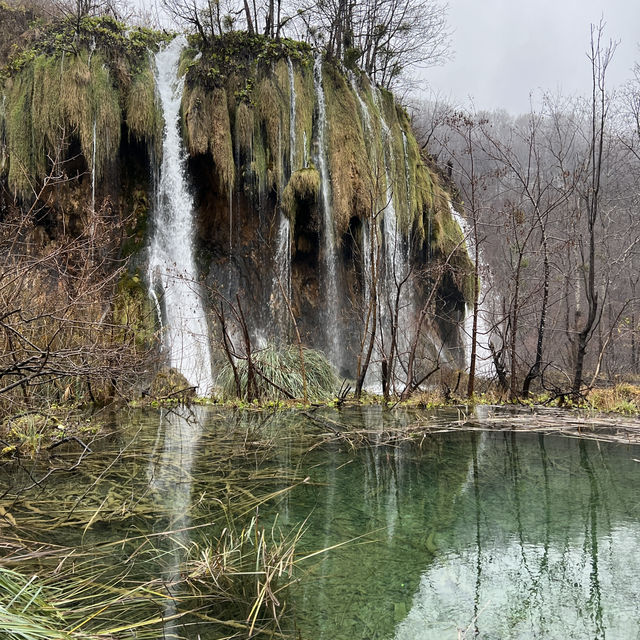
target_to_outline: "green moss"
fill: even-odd
[[[347,230],[350,218],[354,215],[365,218],[370,211],[372,199],[371,188],[371,169],[368,159],[357,101],[343,75],[332,65],[323,65],[323,86],[326,100],[328,125],[327,138],[333,205],[333,214],[336,228],[340,234]]]
[[[320,176],[318,172],[315,168],[305,168],[294,172],[283,192],[282,201],[282,208],[293,224],[301,206],[316,203],[320,188]]]
[[[33,129],[31,119],[33,84],[33,69],[29,69],[12,83],[7,109],[6,134],[9,161],[8,176],[8,184],[13,191],[22,195],[30,192],[31,184],[30,179],[39,169],[38,165],[44,162],[43,157],[37,158],[33,142]]]
[[[126,122],[129,133],[139,141],[154,140],[159,144],[162,137],[163,120],[161,112],[158,106],[155,94],[155,79],[151,67],[146,67],[133,76],[130,89],[126,98]]]
[[[139,274],[125,274],[118,283],[113,312],[114,323],[121,328],[123,340],[125,340],[129,332],[133,333],[135,347],[143,351],[148,350],[155,342],[156,333],[155,310],[149,298],[147,291]]]

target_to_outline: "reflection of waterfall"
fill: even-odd
[[[490,325],[488,312],[484,304],[484,296],[480,293],[477,328],[476,361],[476,376],[491,378],[495,373],[492,356],[488,346],[490,335]],[[473,304],[468,304],[466,310],[462,330],[465,350],[466,364],[468,368],[470,364],[473,334]],[[466,220],[459,214],[450,202],[449,204],[451,215],[461,228],[465,238],[468,254],[472,262],[475,252],[474,239]]]
[[[331,202],[330,179],[327,163],[327,154],[325,137],[327,124],[325,97],[323,88],[322,67],[322,58],[319,54],[315,60],[313,73],[317,107],[317,140],[316,163],[319,170],[321,181],[321,205],[323,217],[322,231],[323,273],[322,283],[325,305],[325,327],[328,356],[332,363],[339,368],[342,364],[342,347],[338,325],[338,317],[339,293],[337,267],[337,257],[334,225]]]
[[[188,189],[185,177],[185,156],[180,135],[179,115],[184,79],[177,79],[178,62],[184,40],[177,38],[156,55],[156,83],[165,122],[162,163],[156,194],[154,229],[148,265],[152,296],[157,300],[156,290],[161,293],[162,320],[165,327],[164,341],[170,366],[179,370],[191,384],[198,386],[200,395],[210,393],[213,384],[209,346],[208,328],[203,304],[201,299],[194,256],[194,224],[193,201]]]
[[[166,582],[168,591],[172,594],[174,584],[180,580],[183,551],[188,547],[190,539],[189,532],[185,530],[190,524],[190,516],[192,481],[192,469],[196,455],[201,429],[197,416],[202,408],[196,406],[193,411],[185,409],[174,409],[166,413],[161,413],[156,444],[148,470],[150,488],[155,498],[155,504],[159,518],[166,522],[165,530],[173,532],[164,538],[166,552],[162,555],[163,567],[163,578]],[[164,617],[168,620],[165,624],[164,637],[170,638],[175,637],[176,625],[170,618],[177,613],[175,601],[171,597],[165,600]]]

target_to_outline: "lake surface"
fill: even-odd
[[[3,466],[0,478],[17,498],[10,508],[24,535],[29,531],[33,539],[79,547],[148,535],[159,536],[163,559],[137,563],[135,571],[156,573],[168,583],[181,572],[184,550],[224,527],[219,505],[226,500],[236,511],[243,512],[243,492],[266,499],[258,510],[248,506],[244,518],[257,515],[262,526],[291,535],[303,525],[304,532],[296,550],[299,558],[296,583],[287,590],[287,631],[304,640],[384,640],[568,638],[640,638],[640,448],[525,432],[454,432],[434,434],[390,445],[352,447],[346,442],[308,440],[303,433],[320,433],[324,419],[374,431],[425,419],[423,413],[366,407],[344,410],[317,410],[314,422],[297,412],[223,412],[210,409],[134,412],[118,418],[118,430],[93,445],[93,452],[73,473],[55,472],[41,485],[23,491],[44,469]],[[182,621],[165,624],[156,637],[222,638],[220,629],[204,625],[182,626]],[[131,559],[131,541],[112,552],[114,565]],[[179,612],[180,604],[166,597],[163,614],[168,618]],[[67,452],[59,451],[61,467],[79,455],[72,443]],[[293,489],[267,499],[273,493],[294,485]]]

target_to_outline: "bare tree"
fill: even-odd
[[[606,73],[617,45],[611,41],[607,44],[603,44],[604,24],[602,20],[598,26],[591,25],[591,47],[589,55],[592,75],[591,114],[591,133],[589,141],[589,178],[584,187],[582,195],[587,219],[587,253],[582,258],[585,276],[585,294],[587,305],[587,314],[583,325],[577,336],[576,357],[572,388],[573,395],[578,396],[582,387],[584,362],[588,344],[597,325],[599,304],[598,293],[596,286],[596,243],[597,225],[600,213],[600,209],[605,141],[605,132],[608,122],[610,101],[606,91]]]

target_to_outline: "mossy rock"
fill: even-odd
[[[292,223],[294,223],[300,208],[306,206],[312,206],[317,202],[320,189],[320,176],[318,171],[313,167],[301,169],[293,173],[283,192],[282,201],[282,208]]]
[[[195,397],[195,389],[177,369],[170,368],[159,371],[154,378],[149,390],[149,394],[153,399],[160,400],[165,400],[169,399],[182,401],[190,399]]]
[[[113,312],[114,320],[122,334],[122,341],[130,340],[130,332],[133,332],[133,343],[136,348],[146,352],[156,344],[156,313],[140,275],[136,273],[132,274],[127,273],[120,279],[118,283]]]

